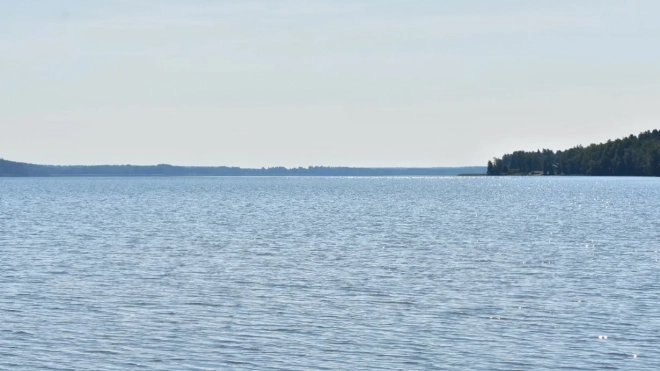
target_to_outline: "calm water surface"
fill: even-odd
[[[0,370],[282,370],[587,369],[658,370],[660,361],[660,179],[628,178],[166,178],[0,179]]]

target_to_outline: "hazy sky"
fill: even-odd
[[[141,164],[164,163],[196,165],[276,166],[340,165],[355,166],[438,166],[483,165],[489,158],[519,149],[563,149],[660,127],[660,0],[499,0],[94,0],[0,0],[0,157],[19,161],[60,164]]]

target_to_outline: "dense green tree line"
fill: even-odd
[[[64,166],[42,165],[15,162],[0,159],[0,176],[138,176],[422,176],[455,175],[462,173],[477,173],[484,174],[486,169],[481,167],[431,168],[370,168],[330,167],[316,166],[291,168],[277,167],[255,169],[223,166],[217,167],[195,167],[166,165],[164,164],[152,166],[118,165],[76,166]]]
[[[554,151],[547,149],[528,152],[524,151],[517,151],[489,161],[486,174],[493,175],[522,174],[534,174],[553,175],[557,174],[570,175],[633,176],[660,176],[660,134],[658,130],[641,132],[638,136],[633,135],[620,139],[599,144],[593,144],[586,147],[578,146],[565,151]]]

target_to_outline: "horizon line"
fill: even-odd
[[[484,165],[435,166],[358,166],[336,165],[319,165],[297,166],[263,166],[259,167],[247,166],[247,167],[231,165],[178,165],[166,163],[148,164],[133,164],[129,163],[119,164],[106,163],[92,164],[50,164],[26,162],[11,160],[0,157],[0,161],[4,161],[28,165],[62,167],[83,167],[106,166],[121,166],[148,167],[167,166],[176,167],[199,168],[232,168],[258,170],[263,169],[300,169],[323,168],[337,168],[360,169],[450,169],[487,167]]]

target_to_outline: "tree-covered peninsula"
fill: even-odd
[[[579,146],[563,151],[554,151],[547,149],[532,151],[517,151],[489,161],[487,165],[487,175],[588,175],[611,176],[660,176],[660,131],[654,130],[623,138],[598,144],[592,144],[586,147]]]

